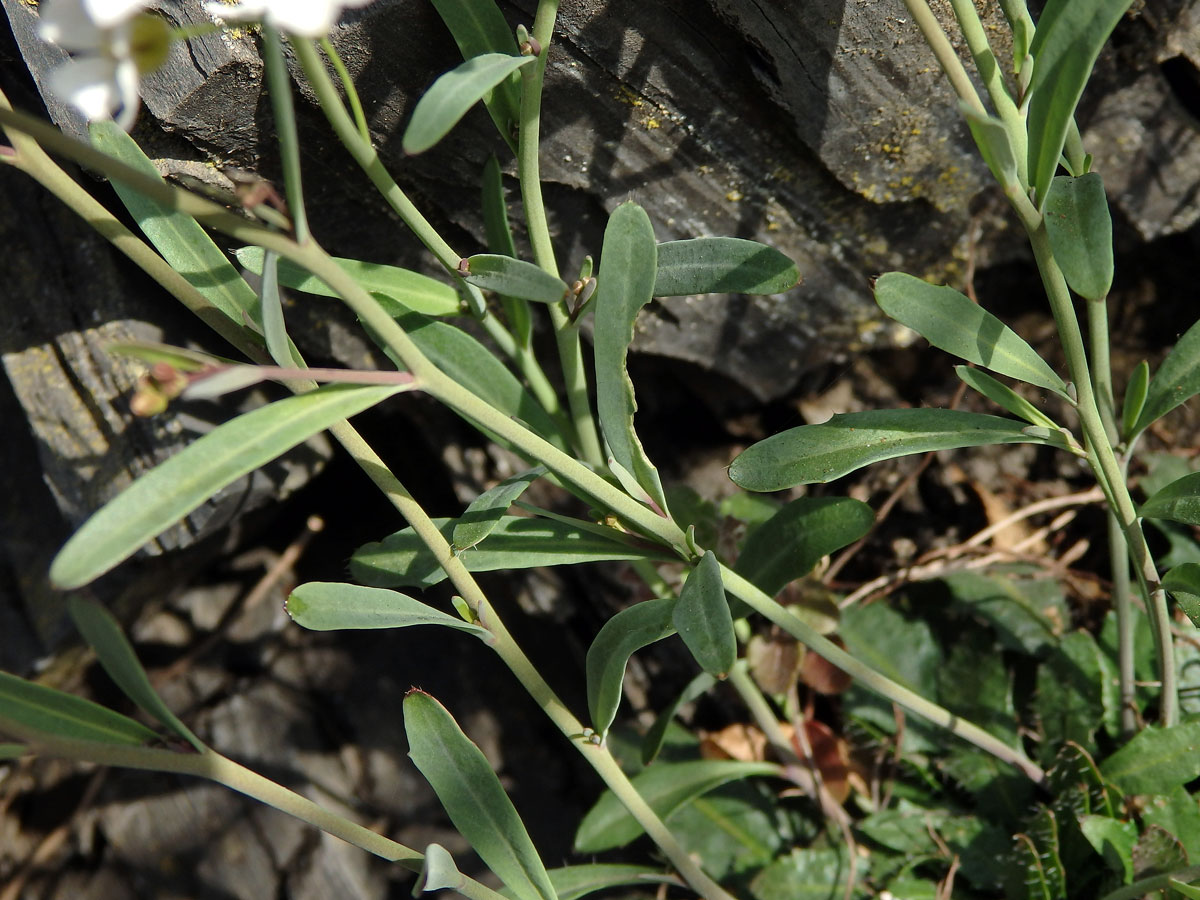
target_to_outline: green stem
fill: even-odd
[[[1200,879],[1200,866],[1193,866],[1188,868],[1176,870],[1172,872],[1156,875],[1141,879],[1130,884],[1119,888],[1103,896],[1102,900],[1142,900],[1157,891],[1164,891],[1170,888],[1173,881],[1188,884]]]
[[[959,98],[980,115],[987,115],[987,111],[980,99],[967,72],[937,19],[925,0],[904,0],[909,12],[937,59],[940,66]]]
[[[316,94],[321,107],[336,135],[388,203],[406,225],[449,272],[456,274],[461,256],[455,252],[421,213],[389,174],[369,140],[364,139],[347,113],[326,68],[310,43],[297,39],[292,46],[310,84]]]
[[[1040,223],[1034,228],[1027,230],[1057,326],[1072,381],[1078,393],[1077,409],[1095,476],[1112,500],[1112,508],[1127,542],[1141,593],[1146,603],[1156,647],[1162,684],[1160,718],[1163,725],[1169,727],[1177,723],[1179,715],[1173,645],[1166,599],[1134,505],[1101,416],[1079,324],[1065,279],[1055,259],[1044,225]]]
[[[1001,760],[1014,765],[1040,785],[1045,781],[1045,772],[1021,752],[980,728],[882,675],[818,633],[752,584],[723,565],[722,576],[725,588],[775,624],[867,688],[959,737]]]
[[[1024,119],[1005,81],[1001,70],[997,63],[973,0],[951,0],[955,15],[981,78],[1000,119],[1005,125],[1017,165],[1017,180],[1022,185],[1028,185],[1027,151],[1027,132]]]
[[[269,24],[264,24],[263,28],[266,70],[268,79],[268,91],[272,106],[280,148],[286,196],[296,242],[303,244],[309,239],[309,232],[303,195],[298,136],[291,90],[291,83],[284,60],[279,32]]]
[[[342,422],[331,428],[332,433],[405,518],[447,574],[451,582],[479,619],[479,623],[491,633],[490,646],[501,658],[540,708],[581,753],[605,783],[658,845],[689,884],[709,900],[733,900],[691,858],[658,816],[638,793],[606,747],[580,739],[584,726],[560,700],[518,645],[471,575],[432,521],[403,485],[348,423]]]
[[[521,112],[518,134],[518,173],[527,228],[535,262],[547,272],[559,276],[541,189],[540,172],[540,117],[542,85],[558,7],[558,0],[540,0],[534,20],[532,38],[541,46],[536,64],[522,68]],[[603,466],[605,461],[589,400],[587,376],[578,328],[571,323],[564,303],[549,305],[574,430],[579,439],[579,448],[583,458],[594,466]]]
[[[344,63],[329,38],[325,36],[320,38],[320,46],[330,61],[342,85],[349,103],[360,136],[364,142],[371,144],[371,137],[360,99],[350,74]]]

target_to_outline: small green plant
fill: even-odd
[[[328,429],[409,524],[354,553],[350,582],[300,585],[286,607],[297,624],[315,630],[434,626],[449,646],[472,637],[498,656],[609,788],[579,825],[576,848],[592,855],[650,837],[665,863],[585,863],[547,871],[488,762],[435,697],[414,689],[403,704],[410,754],[457,828],[514,898],[553,900],[620,885],[683,885],[706,898],[998,896],[1021,898],[1200,896],[1200,807],[1188,787],[1200,774],[1200,725],[1181,712],[1180,678],[1197,660],[1191,617],[1200,617],[1200,551],[1159,573],[1142,522],[1200,525],[1200,475],[1152,468],[1153,494],[1137,507],[1126,477],[1140,434],[1200,390],[1200,324],[1187,332],[1153,377],[1143,362],[1115,405],[1104,303],[1113,279],[1112,231],[1102,183],[1081,144],[1074,111],[1101,48],[1130,2],[1050,0],[1037,26],[1019,0],[1001,0],[1016,47],[1011,72],[994,57],[973,2],[951,3],[992,108],[987,109],[924,0],[905,0],[956,91],[979,149],[1029,235],[1068,365],[1065,379],[1010,328],[957,291],[896,272],[879,277],[874,291],[881,310],[966,362],[958,377],[1010,416],[941,409],[870,410],[788,430],[750,447],[731,463],[730,478],[748,491],[770,492],[837,479],[873,462],[927,451],[1006,443],[1040,443],[1085,460],[1109,506],[1114,608],[1098,634],[1073,628],[1060,584],[1023,566],[943,576],[938,614],[918,587],[893,604],[835,604],[826,596],[786,605],[776,599],[829,555],[865,537],[876,521],[869,506],[848,498],[803,496],[785,503],[744,494],[714,506],[662,483],[635,430],[636,400],[625,362],[638,312],[655,297],[723,292],[776,293],[797,283],[796,265],[769,246],[728,237],[658,243],[645,210],[630,201],[612,210],[597,257],[564,278],[550,236],[539,181],[538,138],[543,74],[559,3],[541,0],[531,27],[512,32],[492,0],[432,0],[465,59],[435,82],[415,109],[402,143],[410,154],[430,149],[481,101],[514,155],[532,260],[519,259],[508,223],[500,163],[491,159],[480,178],[488,251],[463,257],[427,222],[381,164],[350,80],[324,32],[345,3],[312,4],[316,19],[297,19],[290,4],[213,5],[216,15],[259,18],[284,167],[286,204],[246,204],[245,216],[167,184],[110,114],[129,122],[137,103],[121,76],[93,108],[90,147],[0,103],[0,123],[13,146],[2,158],[54,191],[246,357],[242,364],[172,347],[118,347],[152,366],[135,401],[142,412],[275,379],[295,394],[229,421],[137,481],[78,530],[54,561],[50,576],[63,589],[79,588],[109,570],[229,483]],[[70,613],[115,683],[181,745],[164,748],[159,731],[85,700],[0,673],[0,732],[20,742],[0,747],[6,756],[34,753],[206,777],[257,798],[418,874],[417,891],[449,889],[474,899],[501,895],[462,874],[443,847],[408,848],[330,812],[226,758],[196,735],[159,700],[114,619],[95,603],[74,597]],[[611,617],[596,634],[585,659],[587,718],[563,704],[522,650],[473,576],[482,571],[611,561],[632,566],[653,595]],[[309,233],[282,32],[337,137],[399,217],[444,269],[445,279],[327,254]],[[528,464],[450,519],[432,519],[346,419],[415,390],[435,398]],[[288,334],[280,289],[339,297],[397,368],[390,372],[308,368]],[[616,723],[630,656],[678,635],[699,672],[636,744]],[[721,681],[731,685],[771,750],[765,759],[704,759],[697,739],[672,721],[679,707]],[[770,679],[759,616],[809,655],[803,683],[830,695],[843,689],[830,665],[854,681],[840,699],[841,733],[805,713],[796,680],[801,662]],[[145,64],[131,36],[172,39],[124,5],[93,25],[118,76]],[[108,176],[146,238],[131,234],[52,162],[43,147]],[[892,773],[852,789],[851,748],[892,755]],[[1076,420],[1067,428],[985,370],[1056,396]],[[520,498],[540,478],[576,498],[573,515],[536,507]],[[715,552],[721,516],[741,520],[748,532],[732,565]],[[254,291],[204,231],[208,227],[238,242],[237,262],[262,277]],[[443,610],[412,594],[447,580],[457,595]],[[557,360],[539,357],[534,322],[553,329]],[[590,367],[580,329],[586,316],[594,321]],[[50,26],[73,0],[47,0]],[[1086,343],[1070,292],[1086,301]],[[492,347],[453,322],[469,319]],[[560,367],[562,396],[545,369]],[[1171,616],[1168,590],[1187,616]]]

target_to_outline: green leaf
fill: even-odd
[[[283,367],[293,366],[302,362],[297,356],[293,356],[293,345],[287,333],[284,318],[277,271],[280,257],[269,250],[265,255],[260,291],[260,305],[262,326],[268,352],[276,365]]]
[[[419,154],[433,147],[455,126],[475,103],[488,98],[494,89],[508,81],[511,74],[521,67],[536,61],[536,56],[514,56],[503,53],[486,53],[468,59],[454,69],[440,76],[419,100],[403,137],[402,144],[404,151],[411,155]]]
[[[657,265],[653,291],[654,296],[677,296],[716,293],[771,294],[786,291],[798,283],[800,276],[795,263],[779,251],[758,242],[728,237],[710,237],[660,243],[657,248]]]
[[[134,720],[87,700],[0,671],[0,731],[36,744],[39,735],[62,739],[89,741],[130,746],[140,746],[159,739],[157,734]]]
[[[810,573],[823,557],[854,542],[866,534],[875,522],[874,511],[866,504],[849,498],[837,497],[806,497],[791,501],[761,525],[749,532],[734,570],[770,596],[775,596],[789,583]]]
[[[620,702],[626,665],[634,652],[675,633],[673,614],[677,600],[673,597],[647,600],[624,609],[612,617],[603,625],[587,651],[585,664],[588,704],[593,729],[602,736],[606,734],[614,719]]]
[[[1112,870],[1121,876],[1123,883],[1128,884],[1133,878],[1132,851],[1138,836],[1137,827],[1135,823],[1097,815],[1084,815],[1080,820],[1081,831],[1095,850]]]
[[[766,522],[782,508],[783,504],[777,499],[764,495],[739,491],[721,500],[719,508],[720,514],[737,520],[752,529]]]
[[[4,760],[15,759],[35,752],[24,744],[12,743],[0,743],[0,760]]]
[[[465,735],[448,711],[430,695],[414,689],[403,700],[405,730],[409,745],[409,755],[433,788],[454,825],[488,867],[522,900],[556,900],[554,888],[520,818],[483,753]]]
[[[499,164],[494,155],[490,155],[484,167],[481,190],[482,210],[487,246],[491,252],[515,258],[516,250],[509,224],[502,175]],[[523,347],[530,347],[533,331],[533,321],[527,301],[501,295],[500,300],[511,331]]]
[[[1045,206],[1044,221],[1053,254],[1070,288],[1082,297],[1097,301],[1105,299],[1112,285],[1114,270],[1112,224],[1102,178],[1095,172],[1077,176],[1055,176]]]
[[[1193,886],[1187,884],[1174,878],[1168,879],[1168,886],[1174,891],[1179,893],[1188,900],[1200,900],[1200,888]],[[1187,877],[1193,878],[1197,876],[1193,874]]]
[[[451,544],[456,553],[473,547],[483,541],[496,527],[509,507],[518,500],[533,481],[545,475],[548,470],[542,465],[514,475],[479,495],[468,507],[454,525]]]
[[[115,619],[99,604],[81,597],[72,597],[67,601],[70,615],[87,643],[92,647],[104,669],[121,690],[142,709],[189,743],[199,752],[204,752],[206,747],[195,735],[166,705],[153,688],[132,647]]]
[[[665,561],[674,558],[657,547],[638,542],[623,532],[611,529],[612,539],[600,536],[597,532],[550,519],[512,516],[502,518],[488,538],[478,546],[461,551],[458,556],[469,571],[477,572],[606,561],[642,559]],[[357,581],[377,587],[428,587],[444,580],[446,576],[433,555],[413,530],[409,528],[388,536],[379,542],[365,544],[356,551],[350,560],[350,572]],[[448,543],[452,541],[456,519],[434,518],[434,522]]]
[[[458,869],[450,852],[437,843],[431,843],[425,849],[423,866],[412,892],[414,897],[421,893],[437,890],[449,890],[456,891],[465,885],[465,877]]]
[[[808,825],[800,811],[780,803],[776,794],[767,783],[743,780],[724,785],[681,806],[666,819],[666,824],[678,838],[680,844],[692,858],[702,860],[706,872],[719,882],[749,877],[802,838]]]
[[[1149,364],[1143,359],[1131,374],[1125,391],[1122,415],[1122,437],[1128,442],[1136,433],[1137,424],[1145,407],[1148,396],[1149,380]]]
[[[563,451],[567,450],[567,444],[550,415],[507,367],[480,342],[465,331],[447,323],[412,313],[398,316],[397,321],[422,353],[440,369],[457,382],[500,411],[523,422],[532,430]]]
[[[879,277],[875,284],[875,301],[887,315],[918,332],[935,347],[1001,374],[1047,389],[1065,397],[1065,384],[1031,346],[997,318],[952,287],[934,285],[904,273],[892,272]]]
[[[496,4],[490,0],[432,0],[433,4],[457,43],[464,60],[490,53],[516,55],[519,51],[514,34]],[[484,97],[484,101],[501,135],[516,153],[515,136],[520,117],[520,75],[515,73],[497,85],[490,95]]]
[[[563,301],[569,289],[565,282],[533,263],[497,254],[478,254],[468,258],[468,273],[464,277],[467,282],[483,289],[530,301],[551,304]]]
[[[1151,794],[1166,793],[1175,786],[1185,784],[1200,775],[1200,721],[1195,721],[1163,729],[1149,726],[1132,738],[1126,745],[1106,759],[1100,766],[1102,774],[1127,794]]]
[[[1104,674],[1100,659],[1100,649],[1087,631],[1074,631],[1066,636],[1038,671],[1034,708],[1042,727],[1044,738],[1041,745],[1046,756],[1052,757],[1056,749],[1069,740],[1086,747],[1093,744],[1095,731],[1103,723],[1104,709],[1101,680]]]
[[[1200,802],[1181,785],[1176,785],[1167,791],[1143,798],[1140,808],[1143,825],[1157,825],[1178,838],[1190,860],[1200,859]]]
[[[169,264],[220,311],[239,326],[244,326],[246,317],[259,322],[259,301],[257,296],[203,229],[191,216],[162,206],[114,179],[112,186],[145,235]],[[89,124],[91,143],[96,149],[137,169],[148,176],[161,179],[157,169],[132,138],[114,121],[100,121]]]
[[[659,761],[632,778],[633,786],[660,818],[665,818],[685,803],[723,784],[754,776],[779,775],[779,766],[770,763],[693,760],[673,763]],[[634,819],[611,791],[606,791],[582,820],[575,839],[575,849],[582,853],[597,853],[629,843],[643,832],[642,826]]]
[[[1181,869],[1187,865],[1187,857],[1178,838],[1159,826],[1151,825],[1145,828],[1135,844],[1132,854],[1135,880]]]
[[[737,661],[737,645],[730,608],[723,588],[720,564],[711,550],[706,552],[691,572],[683,585],[673,611],[673,625],[697,663],[705,672],[723,679]]]
[[[866,862],[858,860],[843,847],[835,849],[793,849],[789,855],[782,856],[760,872],[752,882],[750,892],[753,900],[841,900],[846,894],[846,886],[852,865],[858,870],[866,869]],[[856,877],[860,883],[863,872],[859,871]]]
[[[1008,131],[1000,120],[989,115],[983,114],[965,102],[959,101],[959,108],[967,122],[970,131],[984,161],[999,184],[1006,187],[1019,185],[1017,161]]]
[[[751,446],[734,460],[729,469],[730,478],[741,487],[755,491],[777,491],[801,484],[829,482],[874,462],[929,451],[1008,443],[1048,443],[1047,439],[1025,432],[1023,423],[1009,419],[954,410],[922,408],[872,411],[835,415],[826,423],[792,428]]]
[[[1061,584],[1057,579],[1030,577],[1031,569],[1012,567],[990,575],[971,571],[956,572],[941,579],[951,593],[956,604],[965,612],[984,621],[995,631],[1004,648],[1034,656],[1042,655],[1046,649],[1057,643],[1070,617]]]
[[[624,886],[647,886],[653,884],[679,884],[678,878],[665,873],[660,869],[637,865],[593,863],[562,867],[547,871],[559,900],[574,900],[603,889]]]
[[[1200,525],[1200,471],[1182,477],[1159,490],[1142,505],[1140,512],[1143,517],[1169,520],[1189,525]]]
[[[945,708],[982,728],[1011,746],[1018,747],[1018,719],[1013,702],[1011,678],[1001,654],[995,652],[994,639],[979,629],[969,629],[958,635],[946,661],[938,670],[938,700]]]
[[[393,316],[410,311],[430,316],[445,316],[459,314],[461,307],[459,296],[452,286],[416,272],[393,266],[335,257],[333,261],[365,290],[375,295],[378,300],[380,296],[399,302],[403,308],[384,305]],[[297,264],[287,260],[279,260],[278,273],[280,283],[288,288],[320,296],[334,297],[339,296],[321,280]],[[263,272],[264,248],[249,246],[234,251],[239,263],[249,271],[259,274]]]
[[[1133,433],[1139,433],[1155,421],[1200,392],[1200,321],[1197,321],[1180,339],[1151,379],[1145,404],[1138,417]]]
[[[1038,23],[1030,48],[1034,63],[1032,79],[1028,88],[1029,102],[1027,118],[1029,175],[1039,206],[1045,204],[1075,110],[1099,53],[1119,20],[1131,4],[1132,0],[1049,0]]]
[[[134,482],[85,522],[57,555],[49,572],[54,585],[64,589],[80,587],[108,571],[226,486],[335,423],[414,386],[410,384],[367,387],[332,385],[270,404],[240,416],[212,430]]]
[[[394,591],[340,583],[311,582],[296,587],[285,602],[285,611],[299,626],[316,631],[394,628],[431,624],[440,625],[467,632],[487,640],[491,635],[486,629],[445,613],[415,599]]]
[[[706,672],[702,672],[694,678],[672,702],[659,713],[652,727],[647,732],[641,744],[641,760],[643,765],[647,766],[656,759],[663,745],[668,730],[676,713],[681,706],[694,700],[709,690],[717,683],[715,678]]]
[[[631,474],[662,512],[666,511],[666,501],[657,471],[646,455],[636,434],[633,418],[637,408],[633,387],[626,370],[626,355],[633,336],[634,321],[639,310],[652,299],[657,257],[653,231],[649,218],[642,208],[631,202],[620,205],[610,216],[605,232],[595,302],[594,348],[598,417],[604,437],[617,464]]]
[[[1024,870],[1021,880],[1026,892],[1024,896],[1038,900],[1066,900],[1066,876],[1060,855],[1059,828],[1054,811],[1042,805],[1031,822],[1027,832],[1016,836],[1016,853],[1018,865]],[[1010,889],[1008,896],[1013,899],[1023,895]]]
[[[1010,388],[980,369],[962,365],[955,365],[955,371],[961,381],[998,405],[1008,412],[1023,419],[1031,424],[1051,429],[1058,429],[1059,425],[1039,410],[1030,402]]]
[[[1196,626],[1200,626],[1200,563],[1184,563],[1169,570],[1162,578],[1162,587],[1171,593],[1180,607]]]

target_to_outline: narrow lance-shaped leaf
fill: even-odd
[[[543,465],[514,475],[481,494],[471,503],[453,527],[452,546],[456,552],[473,547],[485,539],[496,527],[507,510],[537,478],[544,476],[548,471]]]
[[[770,763],[698,760],[673,763],[659,761],[630,779],[638,792],[661,818],[665,818],[684,804],[724,784],[749,777],[779,775],[779,766]],[[637,838],[644,830],[611,791],[606,791],[584,818],[576,834],[575,849],[582,853],[596,853],[624,845]]]
[[[1150,381],[1144,406],[1139,415],[1133,433],[1139,433],[1155,421],[1200,392],[1200,320],[1181,337]]]
[[[285,610],[292,619],[304,628],[317,631],[394,628],[422,625],[439,625],[473,634],[486,640],[491,636],[484,628],[447,614],[409,596],[393,591],[350,584],[314,582],[300,585],[291,592],[285,604]]]
[[[650,219],[642,208],[631,202],[617,207],[610,217],[605,231],[595,304],[594,346],[598,416],[602,432],[616,462],[634,477],[664,515],[668,507],[657,471],[646,455],[636,434],[634,416],[637,408],[633,387],[626,369],[626,355],[633,338],[634,321],[640,309],[652,300],[657,260],[657,251]]]
[[[1122,413],[1122,437],[1127,441],[1133,437],[1142,412],[1145,407],[1148,396],[1150,375],[1148,361],[1142,360],[1135,368],[1131,374],[1125,392]]]
[[[434,6],[454,38],[465,61],[491,52],[515,56],[519,51],[512,29],[493,0],[432,0]],[[516,149],[515,135],[520,117],[519,73],[515,73],[497,85],[484,101],[501,135],[515,153]]]
[[[1064,382],[1037,353],[1032,347],[998,319],[961,293],[949,287],[934,285],[904,273],[894,272],[881,276],[875,283],[875,298],[881,309],[889,316],[916,331],[938,348],[993,371],[1053,391],[1061,396],[1067,396]]]
[[[102,666],[119,688],[142,709],[189,743],[200,753],[207,748],[195,735],[166,705],[153,688],[132,647],[115,619],[98,603],[79,597],[71,597],[68,606],[70,614],[81,634],[95,652]]]
[[[642,602],[621,611],[608,620],[600,630],[588,650],[585,663],[588,703],[593,729],[603,737],[615,718],[622,693],[623,678],[628,661],[633,653],[674,633],[673,613],[677,600],[673,598],[659,598]]]
[[[396,317],[397,321],[422,353],[442,371],[500,411],[523,422],[533,431],[560,449],[567,450],[567,444],[549,413],[502,362],[479,341],[465,331],[450,324],[411,313]]]
[[[89,741],[130,746],[141,746],[158,739],[157,734],[134,720],[87,700],[0,671],[0,733],[4,733],[35,743],[39,737]]]
[[[168,263],[220,311],[238,325],[243,326],[247,315],[253,322],[258,320],[259,298],[198,223],[188,215],[162,206],[115,180],[112,186],[146,236]],[[133,139],[115,122],[103,121],[90,124],[89,131],[93,147],[149,176],[161,178],[156,168]]]
[[[357,282],[360,287],[376,296],[382,295],[403,304],[403,309],[390,308],[389,313],[393,315],[409,311],[431,316],[445,316],[459,314],[461,305],[458,295],[453,286],[418,273],[398,267],[343,258],[333,258],[334,262]],[[277,269],[280,284],[292,289],[321,296],[336,297],[336,293],[321,280],[297,264],[287,260],[280,260]],[[250,271],[260,275],[263,271],[264,251],[261,247],[248,246],[238,249],[235,254],[240,264]]]
[[[714,293],[771,294],[785,291],[796,285],[800,277],[796,264],[781,252],[759,242],[729,237],[712,237],[665,242],[658,245],[654,296],[678,296]]]
[[[1054,256],[1070,288],[1082,297],[1097,301],[1105,299],[1111,287],[1114,273],[1112,225],[1102,177],[1095,172],[1076,177],[1060,176],[1054,178],[1045,206],[1044,223]]]
[[[356,414],[414,385],[410,385],[355,387],[334,385],[272,403],[221,425],[141,477],[92,516],[65,545],[51,565],[50,576],[54,584],[63,589],[78,588],[111,569],[226,486],[340,420]]]
[[[467,282],[483,289],[530,301],[550,304],[562,301],[568,292],[568,286],[560,279],[533,263],[499,254],[477,254],[467,259],[468,269],[465,278]]]
[[[725,596],[719,563],[711,550],[706,551],[683,585],[673,612],[673,624],[699,666],[706,672],[723,679],[737,660],[737,645],[730,608]]]
[[[1200,626],[1200,563],[1182,563],[1169,570],[1162,578],[1162,587],[1172,594],[1179,606],[1195,625]]]
[[[804,497],[789,502],[764,523],[749,532],[734,570],[770,596],[775,596],[790,582],[809,573],[824,556],[852,543],[866,534],[874,522],[874,512],[867,504],[849,498],[837,497]]]
[[[667,560],[673,558],[660,548],[637,540],[620,531],[609,529],[611,537],[561,522],[542,518],[507,516],[501,519],[489,536],[478,545],[462,550],[456,555],[469,571],[477,572],[619,560]],[[420,537],[410,528],[359,548],[351,558],[350,571],[355,580],[376,587],[428,587],[445,579],[446,575]],[[458,520],[439,518],[432,520],[449,544]]]
[[[520,818],[483,753],[462,731],[448,711],[437,700],[423,692],[414,689],[406,696],[403,704],[405,728],[411,758],[433,788],[454,825],[489,868],[522,900],[556,900],[554,889],[537,852]]]
[[[1059,425],[1010,388],[979,369],[958,365],[954,369],[960,380],[1010,413],[1023,419],[1031,424],[1051,429],[1057,429]]]
[[[1034,63],[1033,75],[1028,91],[1030,98],[1027,118],[1029,174],[1039,206],[1044,204],[1078,103],[1101,49],[1132,0],[1049,0],[1038,23],[1030,48]]]
[[[293,358],[291,343],[286,331],[277,271],[279,259],[277,254],[269,251],[264,256],[263,271],[260,292],[260,303],[263,332],[269,354],[276,364],[285,367],[294,365],[299,361]]]
[[[782,490],[799,484],[828,482],[874,462],[927,451],[1010,443],[1049,443],[1045,437],[1026,433],[1024,423],[998,417],[946,409],[898,409],[834,415],[829,422],[792,428],[751,446],[734,460],[728,473],[734,482],[747,490],[762,491]]]
[[[1151,518],[1164,519],[1190,525],[1200,525],[1200,471],[1183,477],[1169,484],[1150,497],[1141,508],[1141,515]]]
[[[548,873],[559,900],[575,900],[604,889],[625,886],[638,886],[647,887],[652,884],[669,884],[683,887],[678,877],[664,873],[662,869],[629,864],[592,863],[551,869]]]
[[[406,153],[417,154],[426,151],[438,143],[461,119],[475,103],[487,97],[514,72],[522,66],[535,62],[535,56],[513,56],[502,53],[487,53],[467,60],[454,69],[440,76],[419,100],[401,143]]]

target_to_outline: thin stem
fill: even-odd
[[[269,24],[264,24],[263,29],[266,66],[270,96],[279,143],[289,213],[297,242],[303,244],[310,238],[304,201],[299,151],[299,143],[290,81],[284,60],[279,32]]]
[[[938,21],[925,0],[905,0],[905,4],[919,29],[935,55],[940,66],[959,98],[980,115],[987,115],[987,111],[980,99],[968,74]]]
[[[371,138],[368,126],[358,93],[348,70],[333,44],[327,36],[322,36],[319,42],[323,51],[330,61],[342,85],[359,133],[364,142],[371,143]]]
[[[327,119],[341,142],[368,176],[379,192],[415,235],[449,272],[456,273],[461,256],[455,252],[421,213],[387,171],[370,141],[364,139],[347,113],[325,66],[310,43],[298,39],[292,45],[298,59]]]
[[[575,746],[606,784],[658,845],[689,884],[709,900],[732,900],[729,895],[706,875],[632,785],[607,748],[582,739],[583,725],[560,700],[515,641],[475,580],[432,521],[403,485],[348,423],[342,422],[330,429],[333,434],[406,519],[447,574],[453,585],[477,616],[480,624],[491,633],[490,645],[546,715]]]
[[[532,36],[540,48],[537,63],[521,68],[522,87],[518,141],[518,170],[524,213],[535,262],[546,271],[558,277],[559,273],[547,220],[540,179],[540,115],[543,80],[558,7],[558,0],[541,0],[535,15]],[[569,409],[583,458],[595,466],[603,466],[605,461],[590,404],[587,378],[578,328],[571,323],[565,304],[550,304],[550,313],[565,384]]]
[[[1128,545],[1141,593],[1146,603],[1158,656],[1160,678],[1162,682],[1160,720],[1166,728],[1177,723],[1179,714],[1173,646],[1166,599],[1134,505],[1101,416],[1078,321],[1065,279],[1054,257],[1044,225],[1029,230],[1029,237],[1055,319],[1072,380],[1078,393],[1077,409],[1095,476],[1108,496]]]
[[[1144,878],[1119,888],[1103,896],[1100,900],[1142,900],[1157,891],[1164,891],[1171,887],[1172,881],[1186,884],[1190,884],[1200,878],[1200,865],[1177,870]]]
[[[722,577],[725,588],[775,624],[866,687],[934,724],[947,730],[997,758],[1018,768],[1040,785],[1045,779],[1045,772],[1021,752],[980,728],[875,671],[811,628],[748,581],[722,565]]]
[[[1000,119],[1005,124],[1017,166],[1017,178],[1020,184],[1028,186],[1027,163],[1027,135],[1024,120],[997,63],[973,0],[951,0],[955,15],[981,78]]]

